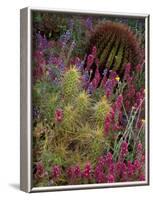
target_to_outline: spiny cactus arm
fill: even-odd
[[[90,106],[91,102],[90,103],[90,98],[86,92],[84,91],[83,91],[79,93],[76,99],[75,111],[78,113],[79,113],[80,117],[86,113]]]
[[[77,94],[79,90],[80,80],[80,73],[75,67],[71,67],[67,72],[65,72],[63,80],[63,92],[62,90],[64,97],[64,99],[66,103],[71,101]]]
[[[104,124],[104,122],[106,115],[109,111],[110,110],[110,106],[105,96],[98,102],[97,102],[94,109],[95,109],[95,113],[94,116],[95,114],[96,123],[99,128],[102,128]]]

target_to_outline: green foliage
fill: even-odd
[[[59,86],[54,86],[56,85],[51,84],[48,82],[47,81],[41,82],[38,81],[34,86],[33,89],[33,101],[34,105],[38,106],[40,110],[41,113],[44,117],[45,118],[49,120],[53,119],[54,116],[54,112],[56,107],[59,102],[60,98],[59,93]]]

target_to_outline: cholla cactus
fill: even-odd
[[[96,122],[99,128],[100,126],[100,128],[103,127],[104,122],[106,115],[109,111],[110,110],[110,106],[108,102],[106,97],[104,96],[103,96],[100,101],[96,103],[95,108],[95,116]]]
[[[62,128],[66,131],[72,131],[73,133],[77,119],[76,112],[74,111],[74,107],[71,105],[69,104],[65,106],[63,112],[64,117],[63,118]]]
[[[65,71],[63,82],[63,89],[65,101],[69,101],[70,102],[78,93],[80,82],[80,74],[78,70],[73,66],[74,67],[71,67],[66,73]]]
[[[87,113],[85,112],[89,109],[90,103],[90,98],[88,94],[84,91],[82,91],[82,93],[81,91],[76,99],[76,111],[81,115],[85,113]]]

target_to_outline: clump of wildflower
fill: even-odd
[[[112,71],[109,71],[109,78],[108,78],[106,82],[105,80],[104,88],[105,94],[107,97],[108,99],[112,94],[114,89],[117,84],[118,81],[116,79],[117,75],[116,72]],[[104,83],[104,77],[107,75],[104,75],[102,82]]]
[[[74,175],[77,179],[78,176],[79,178],[81,174],[81,170],[79,166],[75,166],[74,169]]]
[[[128,160],[127,165],[128,176],[133,176],[135,171],[135,168],[131,161],[129,161]]]
[[[40,162],[36,163],[35,171],[36,169],[35,176],[37,178],[43,178],[45,175],[45,169],[43,164],[41,160]]]
[[[48,43],[47,39],[45,35],[43,37],[40,33],[36,33],[36,43],[37,49],[42,50],[43,52],[43,50],[48,48]]]
[[[67,175],[69,179],[72,179],[74,176],[74,172],[73,167],[69,167],[67,170]]]
[[[97,67],[94,78],[92,81],[92,84],[95,89],[98,87],[99,82],[101,78],[101,76]]]
[[[140,170],[142,166],[141,165],[140,161],[136,159],[134,162],[134,165],[136,170]]]
[[[92,18],[90,17],[88,17],[85,22],[85,24],[88,29],[88,30],[92,31],[93,29],[93,25]]]
[[[67,30],[64,34],[60,36],[60,42],[63,48],[65,48],[65,47],[67,43],[71,38],[71,31],[69,30]]]
[[[141,142],[140,141],[137,145],[137,152],[142,152],[143,147]]]
[[[140,174],[139,179],[139,181],[145,181],[145,175],[144,174]]]
[[[110,131],[112,119],[109,113],[106,115],[106,116],[104,124],[104,131],[105,135],[108,135],[109,131]]]
[[[86,179],[90,179],[91,177],[92,168],[90,163],[87,163],[84,168],[82,173],[82,177]]]
[[[61,171],[60,166],[56,165],[54,165],[51,170],[51,175],[53,179],[56,179],[60,177],[61,173]]]
[[[114,175],[111,174],[107,176],[107,181],[108,183],[112,183],[116,181],[115,180]]]
[[[125,156],[126,157],[128,153],[128,143],[125,141],[124,140],[121,144],[120,151],[120,159],[123,160],[124,160]]]
[[[87,58],[87,70],[89,70],[94,61],[94,56],[91,54],[89,54]]]
[[[113,158],[112,153],[108,152],[105,157],[105,162],[109,167],[113,161]]]
[[[131,64],[129,63],[125,65],[124,78],[124,80],[128,82],[129,85],[131,82],[131,74],[130,76],[131,70]]]
[[[92,50],[92,54],[95,58],[96,57],[97,51],[97,50],[96,46],[93,46]]]
[[[119,112],[120,111],[122,107],[123,97],[122,95],[119,95],[116,100],[113,106],[114,110]]]
[[[61,122],[63,118],[63,110],[61,108],[57,108],[55,111],[55,119],[57,122]]]

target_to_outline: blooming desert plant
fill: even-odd
[[[36,11],[33,16],[33,23],[34,27],[33,34],[33,85],[32,90],[33,112],[33,186],[51,186],[77,184],[108,183],[116,182],[137,181],[145,181],[145,86],[143,54],[143,30],[135,30],[136,23],[142,24],[145,22],[132,19],[129,20],[129,26],[123,19],[115,18],[108,22],[104,19],[100,17],[90,18],[86,16],[72,17],[62,15],[46,13],[40,13]],[[132,27],[131,20],[134,24]]]

